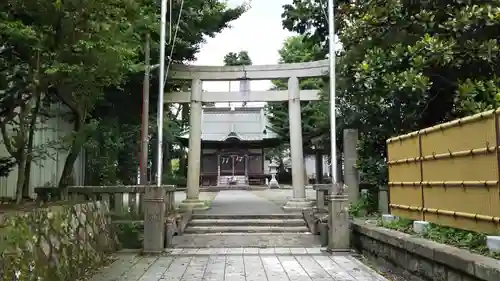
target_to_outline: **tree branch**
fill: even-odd
[[[2,123],[4,124],[0,124],[0,128],[1,132],[4,142],[5,147],[9,154],[17,160],[17,154],[12,145],[12,143],[9,135],[6,128],[6,123]]]

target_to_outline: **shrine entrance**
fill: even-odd
[[[233,152],[231,153],[224,153],[220,155],[219,166],[220,164],[220,176],[247,176],[247,159],[248,159],[247,155],[241,155],[241,153]]]
[[[220,150],[218,163],[219,173],[219,178],[218,182],[221,183],[220,179],[226,177],[228,180],[227,184],[231,185],[240,184],[248,184],[248,155],[246,149],[239,148],[240,140],[236,135],[230,134],[225,140],[229,147],[224,149]]]
[[[165,94],[165,102],[180,103],[190,103],[190,126],[188,136],[188,170],[186,200],[181,203],[180,209],[189,209],[206,208],[205,204],[199,199],[200,181],[203,172],[213,173],[214,165],[210,165],[210,171],[203,171],[200,164],[205,161],[210,162],[202,157],[209,151],[202,152],[202,142],[213,141],[209,136],[203,137],[203,132],[207,129],[202,126],[204,109],[202,105],[205,102],[243,102],[247,103],[256,102],[273,102],[288,101],[289,114],[290,148],[292,170],[297,172],[292,173],[293,197],[283,207],[284,209],[300,211],[312,207],[313,203],[306,199],[305,184],[305,167],[303,151],[301,109],[300,101],[307,101],[320,100],[320,90],[300,90],[300,79],[327,76],[329,69],[329,60],[322,60],[313,62],[272,65],[229,66],[172,65],[169,75],[170,79],[191,81],[191,88],[189,92],[174,92]],[[261,80],[273,80],[276,79],[288,79],[288,90],[252,91],[245,87],[238,92],[209,92],[203,91],[203,81],[238,81]],[[254,170],[253,162],[257,165],[257,161],[251,161],[249,170],[248,163],[248,156],[240,153],[226,153],[220,155],[218,160],[219,178],[226,174],[231,177],[241,177],[246,180],[246,175]],[[245,138],[243,142],[248,142],[254,138]],[[265,134],[265,129],[263,133],[258,131],[259,135]],[[213,122],[220,127],[220,123]],[[236,114],[233,118],[239,118]],[[227,135],[227,139],[232,137]]]

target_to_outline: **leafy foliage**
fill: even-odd
[[[328,119],[328,104],[315,101],[307,102],[301,102],[301,111],[303,139],[306,150],[317,144],[313,143],[323,132],[329,124]],[[305,36],[294,36],[286,39],[282,47],[279,51],[280,58],[279,63],[293,63],[313,61],[321,57],[322,51],[320,47],[305,40]],[[269,121],[272,127],[272,130],[285,140],[289,140],[289,125],[288,102],[276,102],[272,103],[268,103],[266,109]],[[300,80],[300,88],[304,90],[319,89],[323,88],[323,80],[314,78]],[[288,81],[284,80],[273,80],[274,90],[286,90]]]
[[[88,162],[87,166],[91,169],[92,178],[88,182],[96,185],[104,179],[103,174],[109,174],[106,184],[117,184],[122,183],[131,184],[135,183],[135,175],[137,170],[138,162],[142,101],[141,95],[143,84],[143,73],[129,73],[126,82],[116,87],[108,88],[105,93],[104,99],[100,101],[93,115],[101,125],[94,132],[95,139],[87,144],[88,158],[101,164]],[[193,0],[186,0],[184,3],[175,46],[168,43],[166,52],[173,55],[167,63],[179,63],[196,59],[195,55],[204,41],[205,36],[213,36],[228,26],[229,22],[239,17],[247,8],[243,5],[230,10],[225,4],[216,0],[205,1]],[[167,183],[171,183],[170,158],[183,157],[184,151],[174,146],[177,142],[177,137],[187,129],[189,108],[189,104],[179,105],[168,104],[165,108],[164,141],[164,177]],[[150,84],[151,93],[150,97],[149,148],[150,170],[154,171],[156,162],[155,155],[157,131],[156,108],[158,94],[156,86],[158,81],[158,72],[152,71]],[[151,51],[152,62],[159,60],[159,38],[158,29],[156,23],[152,26],[146,25],[146,32],[150,33],[152,38]],[[167,80],[166,92],[180,90],[188,84]],[[159,13],[158,7],[148,8],[152,2],[146,1],[145,8],[148,12],[147,16],[157,21]],[[173,12],[173,18],[177,20],[180,10],[180,3],[174,1]],[[141,65],[144,57],[139,56],[137,63]],[[104,134],[112,136],[116,141],[110,141]],[[144,53],[144,44],[140,44],[141,54]],[[144,38],[144,34],[139,31],[137,36]],[[113,150],[113,157],[108,157]],[[100,170],[100,166],[108,167]],[[178,118],[182,112],[183,118]],[[156,177],[151,172],[151,178]],[[176,31],[172,26],[172,32]]]
[[[117,238],[120,243],[121,247],[127,249],[142,249],[143,245],[144,235],[144,225],[135,221],[131,221],[129,222],[117,223],[116,230],[116,234]]]
[[[442,226],[431,223],[426,227],[426,230],[420,236],[427,239],[443,244],[449,245],[468,250],[472,252],[492,257],[500,260],[500,254],[498,253],[490,252],[486,244],[486,235],[482,233],[453,228],[452,227]],[[401,218],[388,222],[377,221],[379,226],[380,226],[410,234],[415,234],[413,231],[413,221],[411,220]]]
[[[252,65],[252,61],[247,51],[240,51],[239,53],[231,52],[227,53],[224,57],[224,61],[223,62],[225,66],[239,66]],[[251,82],[247,80],[244,80],[240,81],[240,88],[242,84],[249,88],[249,82]],[[231,89],[231,81],[229,81],[229,89]],[[243,106],[246,106],[246,102],[243,102]],[[211,105],[215,106],[215,103]]]
[[[383,221],[379,219],[377,223],[378,226],[382,226],[391,229],[407,233],[413,233],[413,221],[408,219],[403,218],[399,218],[388,222],[383,222]]]
[[[247,51],[241,51],[238,53],[230,52],[224,56],[224,65],[231,66],[247,65],[251,65],[252,61]]]
[[[43,118],[55,117],[54,108],[63,108],[65,119],[73,124],[73,133],[60,140],[68,153],[59,183],[61,187],[73,183],[73,165],[84,149],[86,154],[88,182],[94,184],[134,183],[137,167],[137,158],[139,147],[139,129],[141,122],[141,96],[144,62],[144,38],[146,34],[151,34],[151,61],[157,61],[159,56],[159,7],[155,1],[140,0],[132,1],[107,0],[101,1],[37,1],[7,0],[0,4],[0,94],[0,124],[6,145],[12,144],[9,150],[17,166],[24,169],[18,169],[18,196],[25,182],[29,182],[29,171],[33,157],[33,134],[41,128],[33,126]],[[175,44],[167,45],[168,63],[180,63],[194,59],[206,36],[212,36],[229,26],[229,22],[237,18],[248,8],[245,4],[231,9],[224,2],[216,0],[184,0]],[[175,122],[167,122],[164,133],[169,144],[173,143],[187,119],[177,120],[176,116],[180,111],[166,111],[166,120],[171,119]],[[178,18],[181,12],[181,3],[174,1],[171,18]],[[184,84],[167,82],[167,91],[179,91]],[[150,105],[156,105],[158,94],[152,86]],[[151,85],[158,81],[157,73],[153,71]],[[151,106],[151,116],[155,115],[155,107]],[[156,132],[150,129],[152,139]],[[155,127],[155,122],[151,120],[151,128]]]
[[[432,1],[367,0],[363,1],[337,1],[335,9],[337,32],[343,48],[337,59],[337,128],[354,127],[360,131],[360,167],[363,180],[380,185],[386,184],[387,180],[385,160],[386,156],[385,140],[390,137],[498,106],[499,82],[499,61],[498,32],[500,25],[500,1]],[[303,35],[306,42],[320,46],[325,56],[327,48],[327,18],[319,0],[294,0],[292,5],[284,6],[283,27]],[[328,139],[330,133],[324,129],[322,139]]]

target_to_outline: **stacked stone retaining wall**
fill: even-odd
[[[13,280],[68,281],[76,280],[86,275],[94,269],[106,262],[108,253],[116,250],[118,245],[117,239],[111,223],[111,219],[107,215],[110,209],[107,205],[100,202],[89,202],[85,203],[40,208],[27,212],[0,214],[0,280]]]

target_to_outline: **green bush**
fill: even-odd
[[[483,255],[498,259],[500,259],[500,253],[494,253],[489,250],[486,244],[486,234],[482,233],[459,229],[430,223],[427,227],[425,232],[417,236],[443,244],[449,245]],[[380,226],[406,233],[417,235],[417,234],[413,232],[413,220],[401,218],[390,222],[383,222],[379,218],[378,226]]]
[[[142,248],[144,236],[143,229],[144,227],[142,223],[134,222],[126,222],[122,223],[116,223],[116,234],[122,248],[129,249],[140,249]]]

